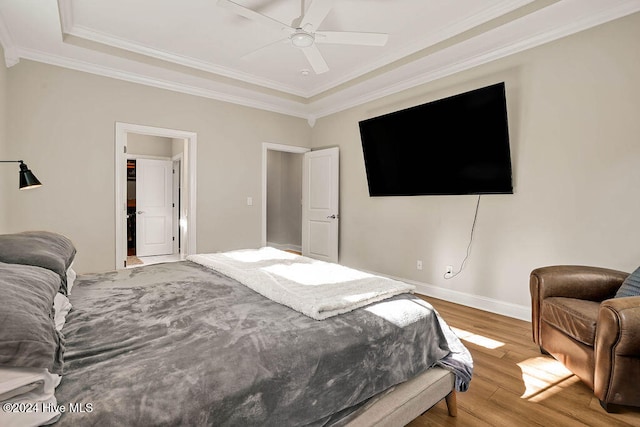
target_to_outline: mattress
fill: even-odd
[[[402,294],[320,322],[266,298],[228,277],[189,261],[183,261],[78,277],[70,298],[73,308],[62,331],[66,341],[64,373],[56,392],[58,404],[71,409],[63,413],[56,425],[217,425],[304,426],[339,425],[382,393],[419,375],[438,364],[451,368],[454,364],[441,363],[451,356],[451,348],[460,346],[444,322],[427,302],[411,294]]]

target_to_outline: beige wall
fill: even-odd
[[[77,267],[81,272],[113,269],[114,247],[114,125],[116,121],[198,132],[198,217],[197,251],[202,252],[257,246],[260,242],[261,142],[320,147],[339,145],[341,152],[341,213],[340,261],[347,265],[392,275],[416,282],[426,292],[478,306],[523,315],[529,306],[528,276],[531,269],[543,265],[565,263],[600,265],[629,271],[638,266],[640,233],[639,162],[640,108],[640,13],[623,19],[384,99],[318,120],[312,130],[304,120],[22,60],[16,67],[0,70],[0,114],[0,152],[8,158],[23,157],[45,185],[36,191],[18,192],[16,170],[0,171],[0,230],[9,232],[37,228],[61,232],[71,237],[79,248]],[[507,88],[515,195],[483,195],[471,256],[464,273],[448,282],[441,277],[447,264],[459,265],[465,254],[475,203],[474,196],[369,198],[357,124],[360,120],[500,81],[506,81]],[[415,269],[417,258],[425,263],[422,272]],[[245,205],[248,195],[254,198],[253,206]]]
[[[81,272],[114,269],[115,245],[114,184],[114,131],[116,121],[196,132],[198,136],[197,157],[197,251],[204,252],[259,246],[261,239],[261,167],[262,143],[266,141],[291,145],[309,146],[311,130],[305,120],[83,73],[23,60],[7,71],[8,86],[7,103],[12,106],[7,115],[8,155],[21,155],[44,184],[40,189],[28,192],[13,192],[6,198],[9,206],[8,231],[18,231],[37,228],[60,232],[69,236],[79,248],[75,267]],[[247,206],[246,199],[249,195],[255,200],[253,206]]]
[[[286,246],[297,250],[301,245],[302,223],[302,210],[301,206],[302,188],[302,154],[268,150],[267,157],[267,242]]]
[[[313,131],[313,148],[339,144],[341,159],[341,216],[340,261],[345,264],[419,282],[431,294],[526,317],[530,301],[528,288],[529,272],[536,267],[551,264],[579,264],[598,265],[630,271],[640,264],[640,196],[640,169],[638,165],[640,154],[640,13],[630,17],[392,96],[318,120]],[[369,198],[358,126],[361,120],[501,81],[506,84],[515,191],[514,195],[487,195],[482,197],[472,252],[464,272],[455,279],[443,280],[445,266],[451,264],[458,268],[465,254],[476,201],[476,196],[434,196]],[[418,258],[425,264],[422,272],[415,269]]]
[[[142,155],[171,158],[173,155],[173,139],[164,137],[131,133],[127,133],[127,154],[136,155]]]
[[[172,138],[171,141],[171,157],[173,157],[184,153],[186,139]]]

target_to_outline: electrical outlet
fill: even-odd
[[[417,270],[421,270],[423,269],[423,265],[422,260],[417,260],[416,262],[416,266]]]
[[[444,277],[447,278],[449,278],[453,276],[453,267],[452,265],[448,265],[444,268],[446,269]]]

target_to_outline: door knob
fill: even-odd
[[[138,211],[135,213],[139,214],[143,214],[145,212],[143,211]]]
[[[328,218],[326,219],[336,219],[338,216],[334,214],[326,217]]]

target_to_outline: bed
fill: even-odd
[[[314,300],[303,308],[282,297],[282,283],[256,291],[253,282],[265,281],[251,274],[246,284],[247,268],[240,271],[213,265],[216,258],[228,254],[208,254],[182,261],[79,276],[70,290],[68,274],[70,263],[66,257],[57,277],[72,308],[65,317],[61,330],[55,329],[55,309],[51,316],[58,339],[52,338],[55,347],[46,362],[0,355],[0,368],[25,370],[31,375],[42,375],[37,381],[13,382],[14,392],[2,394],[3,373],[0,369],[0,399],[15,405],[1,415],[10,416],[14,425],[36,425],[54,421],[55,425],[272,425],[277,426],[404,425],[446,396],[451,415],[455,415],[455,391],[465,391],[472,376],[472,358],[435,309],[401,285],[393,292],[356,292],[342,297],[336,306],[335,295],[304,296],[303,301]],[[335,281],[333,288],[362,289],[362,279],[369,290],[377,287],[370,274],[350,270],[348,281]],[[316,261],[279,252],[286,261],[277,260],[276,267],[285,264],[298,273],[317,268]],[[16,403],[29,396],[47,403],[31,422]],[[35,383],[52,393],[37,397],[23,389]],[[277,272],[251,261],[272,278]],[[240,251],[243,257],[265,253],[259,251]],[[47,279],[57,276],[46,271]]]

